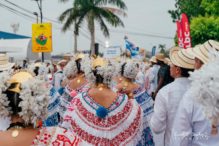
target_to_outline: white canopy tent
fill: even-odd
[[[11,60],[16,62],[19,61],[26,59],[29,60],[35,60],[39,59],[39,53],[33,53],[32,50],[32,45],[31,38],[26,38],[24,39],[0,39],[0,52],[2,52],[7,53]]]

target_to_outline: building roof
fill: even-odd
[[[20,35],[12,33],[0,31],[0,39],[20,39],[31,38],[28,36]]]

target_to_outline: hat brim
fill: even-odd
[[[165,57],[164,59],[162,58],[157,58],[159,57],[155,58],[159,61],[165,62]]]
[[[30,79],[31,78],[33,78],[33,75],[30,73],[25,71],[21,71],[16,73],[11,77],[10,82],[12,83],[19,82],[17,83],[22,83]]]
[[[209,50],[203,45],[202,45],[192,48],[192,52],[194,56],[195,57],[199,59],[200,60],[205,64],[209,62],[209,55],[208,57],[209,51],[208,53]]]
[[[204,43],[205,45],[209,50],[213,48],[214,49],[218,51],[219,51],[219,42],[212,40],[210,40]]]
[[[152,57],[149,61],[153,63],[157,63],[157,59],[154,57]]]
[[[194,66],[195,62],[193,58],[186,52],[186,50],[178,48],[180,47],[175,47],[171,49],[170,52],[170,57],[171,63],[179,67],[185,68],[188,69],[194,69]]]
[[[9,70],[16,64],[14,63],[6,63],[8,64],[0,65],[0,71],[4,71]]]

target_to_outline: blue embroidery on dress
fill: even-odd
[[[57,107],[59,105],[60,101],[59,97],[57,97],[55,101],[49,104],[48,109],[50,111]]]
[[[144,129],[142,135],[142,140],[138,142],[137,146],[154,146],[155,145],[153,139],[153,137],[151,131],[149,127],[148,127]]]
[[[143,110],[144,116],[144,117],[152,113],[153,111],[153,100],[151,96],[150,97],[146,91],[144,91],[137,95],[134,95],[136,100]]]
[[[43,125],[44,127],[57,126],[58,125],[60,120],[60,116],[58,112],[55,113],[47,118],[44,122],[43,120]]]
[[[50,96],[54,97],[53,96],[55,95],[56,91],[54,87],[53,86],[50,90]]]

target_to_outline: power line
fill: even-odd
[[[28,13],[33,15],[33,11],[32,13],[31,11],[20,6],[14,3],[7,0],[4,1],[24,11]],[[45,17],[43,18],[54,23],[59,24],[63,24],[59,21],[55,20]],[[86,32],[82,32],[83,31],[83,28],[81,28],[82,31],[81,30],[82,35],[83,36],[88,39],[90,40],[90,38],[91,37],[87,36],[87,33],[85,29],[84,31]],[[96,36],[96,40],[98,40],[98,41],[100,44],[100,45],[104,46],[104,45],[100,43],[103,43],[103,41],[102,41],[98,38]]]
[[[10,7],[9,7],[6,5],[2,3],[0,3],[0,7],[4,8],[17,15],[21,16],[21,15],[32,19],[36,19],[35,18],[22,12],[16,10]]]
[[[110,29],[111,32],[116,33],[124,33],[122,34],[128,33],[134,35],[142,36],[151,37],[159,38],[168,39],[175,39],[173,37],[158,35],[150,34],[137,32],[127,31],[116,30]]]
[[[30,14],[35,15],[33,13],[35,12],[33,12],[18,5],[14,3],[7,0],[4,1],[24,11]],[[50,18],[44,17],[44,19],[45,19],[52,22],[61,24],[61,22]]]

